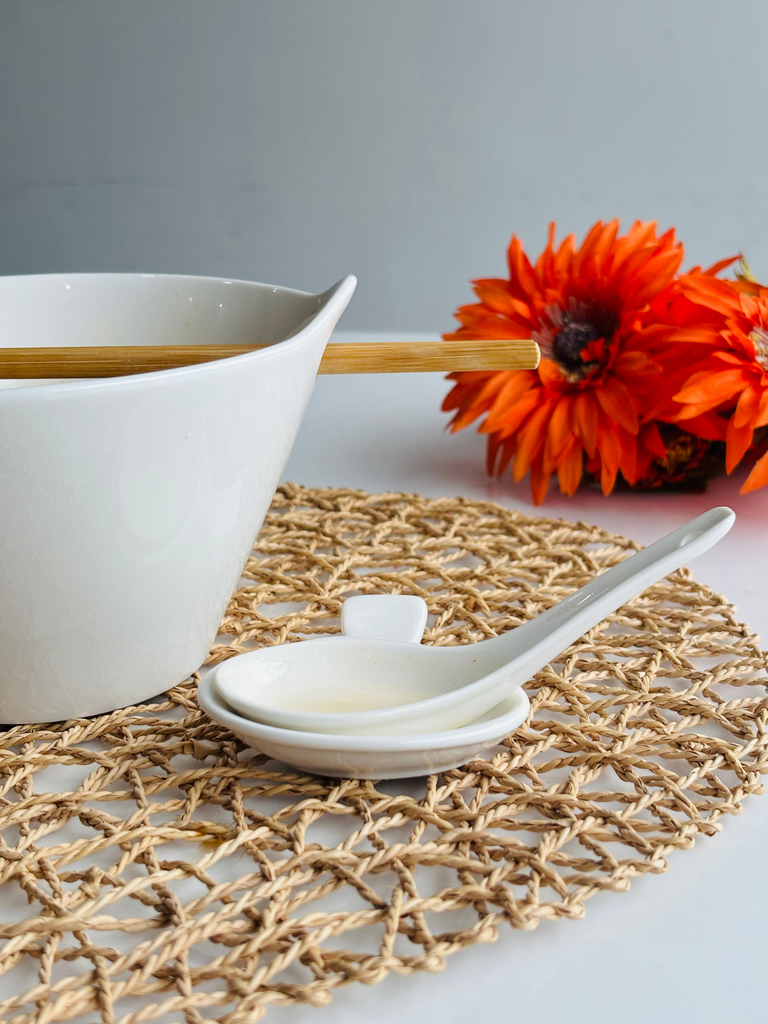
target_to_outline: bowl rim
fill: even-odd
[[[135,272],[88,272],[58,273],[42,274],[0,275],[0,290],[3,281],[14,280],[70,279],[77,278],[124,279],[163,279],[181,281],[200,281],[224,283],[273,292],[277,291],[305,298],[326,299],[319,311],[292,336],[255,351],[201,363],[150,372],[112,377],[60,380],[23,387],[0,388],[0,401],[21,402],[41,397],[113,388],[138,387],[147,382],[173,382],[222,371],[229,364],[239,368],[256,361],[262,362],[286,355],[303,347],[319,327],[333,317],[340,302],[339,296],[347,298],[342,307],[342,312],[356,287],[357,278],[350,274],[345,275],[324,292],[315,294],[279,285],[242,279],[205,275]]]

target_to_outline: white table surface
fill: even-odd
[[[337,991],[328,1008],[300,1007],[270,1010],[266,1021],[289,1024],[465,1024],[477,1022],[535,1021],[541,1024],[672,1024],[682,1020],[705,1024],[762,1024],[768,1017],[768,795],[748,798],[742,815],[725,820],[720,835],[699,838],[693,850],[673,853],[668,873],[635,879],[628,894],[600,893],[587,903],[585,920],[544,922],[534,932],[503,930],[496,944],[473,947],[453,955],[441,974],[391,975],[377,987],[353,985]],[[372,492],[412,491],[427,495],[490,499],[527,512],[534,511],[526,482],[488,481],[484,469],[484,440],[470,428],[456,436],[445,433],[446,416],[438,410],[449,385],[437,374],[320,377],[284,477],[309,486],[347,486]],[[728,504],[739,516],[731,534],[693,566],[694,574],[736,603],[742,620],[768,638],[768,489],[742,498],[737,492],[745,474],[716,481],[705,495],[617,494],[605,500],[598,492],[583,490],[570,500],[552,489],[540,513],[588,521],[646,543],[713,505]],[[364,340],[365,335],[336,333],[335,340]]]

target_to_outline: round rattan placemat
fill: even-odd
[[[577,643],[529,684],[532,720],[484,758],[440,776],[381,784],[307,776],[254,753],[198,710],[193,680],[151,704],[53,726],[18,726],[0,734],[0,991],[0,1016],[7,1021],[99,1020],[128,1024],[156,1020],[244,1022],[258,1020],[267,1004],[326,1003],[338,984],[381,980],[389,971],[438,970],[449,952],[494,938],[499,925],[531,929],[543,918],[580,917],[587,899],[602,889],[624,890],[633,876],[666,870],[668,854],[718,830],[721,815],[738,812],[744,797],[761,789],[758,775],[768,769],[766,655],[730,605],[683,570],[647,591]],[[635,549],[634,543],[588,525],[522,515],[489,502],[285,487],[280,488],[210,657],[216,662],[256,644],[274,644],[337,630],[341,600],[356,592],[406,592],[425,596],[431,611],[426,643],[465,644],[516,626]]]

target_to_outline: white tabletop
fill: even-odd
[[[667,874],[637,879],[628,894],[601,893],[588,903],[585,920],[544,922],[533,933],[504,930],[495,945],[473,947],[451,957],[443,974],[392,975],[375,988],[353,985],[337,992],[329,1006],[273,1009],[266,1020],[323,1024],[465,1024],[478,1021],[535,1021],[539,1024],[672,1024],[684,1019],[703,1024],[763,1024],[768,1003],[766,960],[768,953],[768,798],[750,797],[741,816],[725,820],[720,835],[699,838],[693,850],[673,853]],[[347,486],[372,492],[411,491],[427,495],[491,499],[511,508],[534,511],[526,482],[488,481],[484,469],[484,440],[471,428],[455,436],[445,433],[446,416],[438,410],[449,386],[439,374],[320,377],[284,477],[309,486]],[[715,481],[704,495],[618,493],[608,498],[586,488],[569,500],[552,489],[540,513],[588,521],[646,543],[710,507],[727,503],[739,516],[731,534],[692,567],[696,576],[737,604],[741,619],[768,638],[768,489],[741,498],[737,492],[745,474]],[[361,340],[364,335],[336,335],[335,340]]]

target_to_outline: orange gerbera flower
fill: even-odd
[[[673,398],[683,406],[673,418],[688,429],[689,422],[710,413],[729,414],[726,433],[726,471],[731,473],[756,441],[757,432],[768,425],[768,289],[754,283],[721,281],[699,273],[680,276],[679,284],[683,297],[693,308],[704,309],[718,317],[720,321],[704,330],[699,338],[689,336],[687,340],[700,342],[707,346],[704,357]],[[768,484],[768,452],[757,461],[742,488],[743,494]]]
[[[678,389],[687,369],[679,360],[679,346],[650,353],[644,318],[651,304],[674,280],[684,252],[671,230],[658,237],[656,224],[637,222],[621,237],[618,221],[594,224],[579,248],[571,234],[556,248],[552,223],[546,248],[532,266],[516,235],[508,248],[509,279],[483,279],[472,282],[479,302],[461,307],[455,314],[462,327],[445,338],[535,338],[542,349],[542,360],[537,371],[460,372],[449,375],[455,385],[442,406],[445,411],[456,410],[450,426],[455,432],[484,415],[479,431],[488,434],[488,469],[501,475],[512,460],[515,481],[530,470],[532,493],[537,504],[543,500],[552,473],[557,472],[561,490],[570,495],[576,491],[585,468],[599,477],[605,495],[613,489],[619,471],[630,486],[649,475],[651,465],[668,454],[656,424],[643,412],[663,394],[674,369],[683,376],[675,377],[674,390]],[[679,363],[668,361],[674,348]]]

